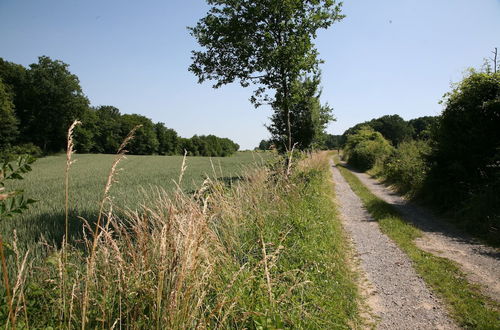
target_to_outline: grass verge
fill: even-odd
[[[111,199],[105,201],[102,226],[93,233],[93,227],[86,229],[81,244],[49,248],[49,255],[43,264],[35,268],[30,266],[30,254],[26,256],[16,250],[16,239],[12,241],[14,254],[10,259],[18,271],[15,278],[14,303],[16,326],[23,328],[77,328],[126,328],[189,329],[196,328],[269,329],[286,328],[309,329],[351,329],[359,326],[357,289],[346,261],[348,246],[336,214],[327,156],[314,155],[299,162],[291,177],[285,179],[281,161],[272,166],[249,169],[240,180],[229,186],[222,181],[207,179],[194,194],[187,194],[180,189],[168,193],[159,189],[140,209],[119,217],[113,214]],[[0,325],[10,322],[0,299]]]
[[[420,249],[415,245],[414,240],[422,235],[421,231],[410,224],[406,223],[400,214],[389,204],[383,201],[370,192],[353,173],[343,166],[339,166],[339,170],[354,191],[360,198],[370,214],[379,223],[381,230],[393,240],[411,259],[416,270],[426,282],[443,300],[447,305],[451,315],[462,327],[481,329],[500,329],[500,319],[499,304],[484,296],[480,293],[478,288],[467,281],[465,275],[453,261],[433,255]]]

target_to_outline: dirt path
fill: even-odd
[[[456,329],[457,327],[448,317],[439,300],[429,291],[424,282],[415,272],[408,257],[397,247],[395,243],[380,231],[377,222],[373,220],[364,208],[361,201],[351,189],[337,168],[332,166],[333,176],[340,214],[343,221],[344,227],[352,239],[355,250],[360,262],[360,267],[369,283],[371,295],[367,300],[374,313],[380,318],[379,329]]]
[[[499,302],[500,302],[500,250],[486,246],[459,232],[450,225],[437,217],[427,210],[406,200],[383,184],[366,174],[352,171],[375,195],[388,203],[392,204],[403,216],[406,220],[411,222],[424,232],[424,236],[416,241],[417,245],[422,249],[436,255],[444,257],[454,261],[460,265],[462,269],[467,275],[470,281],[480,285],[484,294]]]

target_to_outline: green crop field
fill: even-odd
[[[0,222],[0,233],[7,238],[11,237],[15,228],[21,247],[32,249],[31,254],[43,253],[39,247],[34,247],[34,243],[43,239],[52,242],[61,242],[64,231],[64,208],[65,202],[64,183],[66,159],[66,154],[37,159],[32,172],[28,173],[23,181],[9,182],[12,188],[23,189],[27,197],[39,200],[22,215]],[[134,209],[140,206],[157,187],[170,191],[176,188],[174,180],[178,182],[183,156],[136,156],[128,155],[119,165],[120,170],[116,176],[117,182],[113,183],[110,193],[115,211]],[[115,158],[115,155],[89,154],[77,154],[72,156],[76,161],[70,169],[70,236],[79,237],[83,223],[78,217],[80,216],[90,221],[95,219],[110,168]],[[187,157],[186,162],[187,167],[181,183],[182,189],[187,193],[194,191],[207,176],[222,179],[226,181],[237,180],[246,167],[262,162],[269,155],[264,153],[238,152],[234,156],[221,158],[195,157]]]

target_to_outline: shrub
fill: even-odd
[[[29,155],[36,158],[41,157],[43,154],[42,150],[37,146],[32,143],[25,143],[27,144],[18,145],[7,148],[4,151],[0,152],[0,160],[7,161],[7,162],[12,161],[23,155]]]
[[[396,186],[399,191],[414,196],[420,191],[429,170],[429,164],[427,158],[431,151],[431,148],[428,142],[422,140],[412,141],[402,142],[392,153],[382,168],[382,174],[388,181]]]
[[[348,136],[345,151],[345,155],[349,164],[361,170],[366,171],[382,163],[390,154],[393,148],[390,144],[379,132],[375,132],[371,127],[363,127],[355,133]]]
[[[477,72],[472,69],[467,76],[449,93],[444,101],[445,107],[435,135],[435,148],[431,156],[433,164],[424,188],[426,197],[434,204],[444,210],[453,210],[454,218],[461,218],[468,229],[472,229],[477,233],[498,236],[498,220],[500,216],[497,205],[499,193],[497,181],[500,174],[500,73]]]

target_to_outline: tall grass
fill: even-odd
[[[85,219],[82,240],[68,245],[63,252],[58,246],[48,246],[49,256],[40,266],[30,267],[27,259],[20,254],[15,255],[19,285],[14,297],[17,325],[22,327],[93,328],[216,328],[350,328],[359,326],[356,287],[352,281],[353,275],[346,265],[346,242],[335,213],[327,157],[315,155],[299,162],[290,175],[285,175],[289,168],[283,168],[279,160],[274,166],[249,168],[241,179],[229,185],[224,180],[208,179],[192,194],[180,189],[169,192],[159,187],[149,189],[147,200],[138,208],[116,213],[108,196],[113,179],[105,187],[106,210],[99,212],[102,220]],[[7,323],[6,314],[0,311],[0,320]]]

